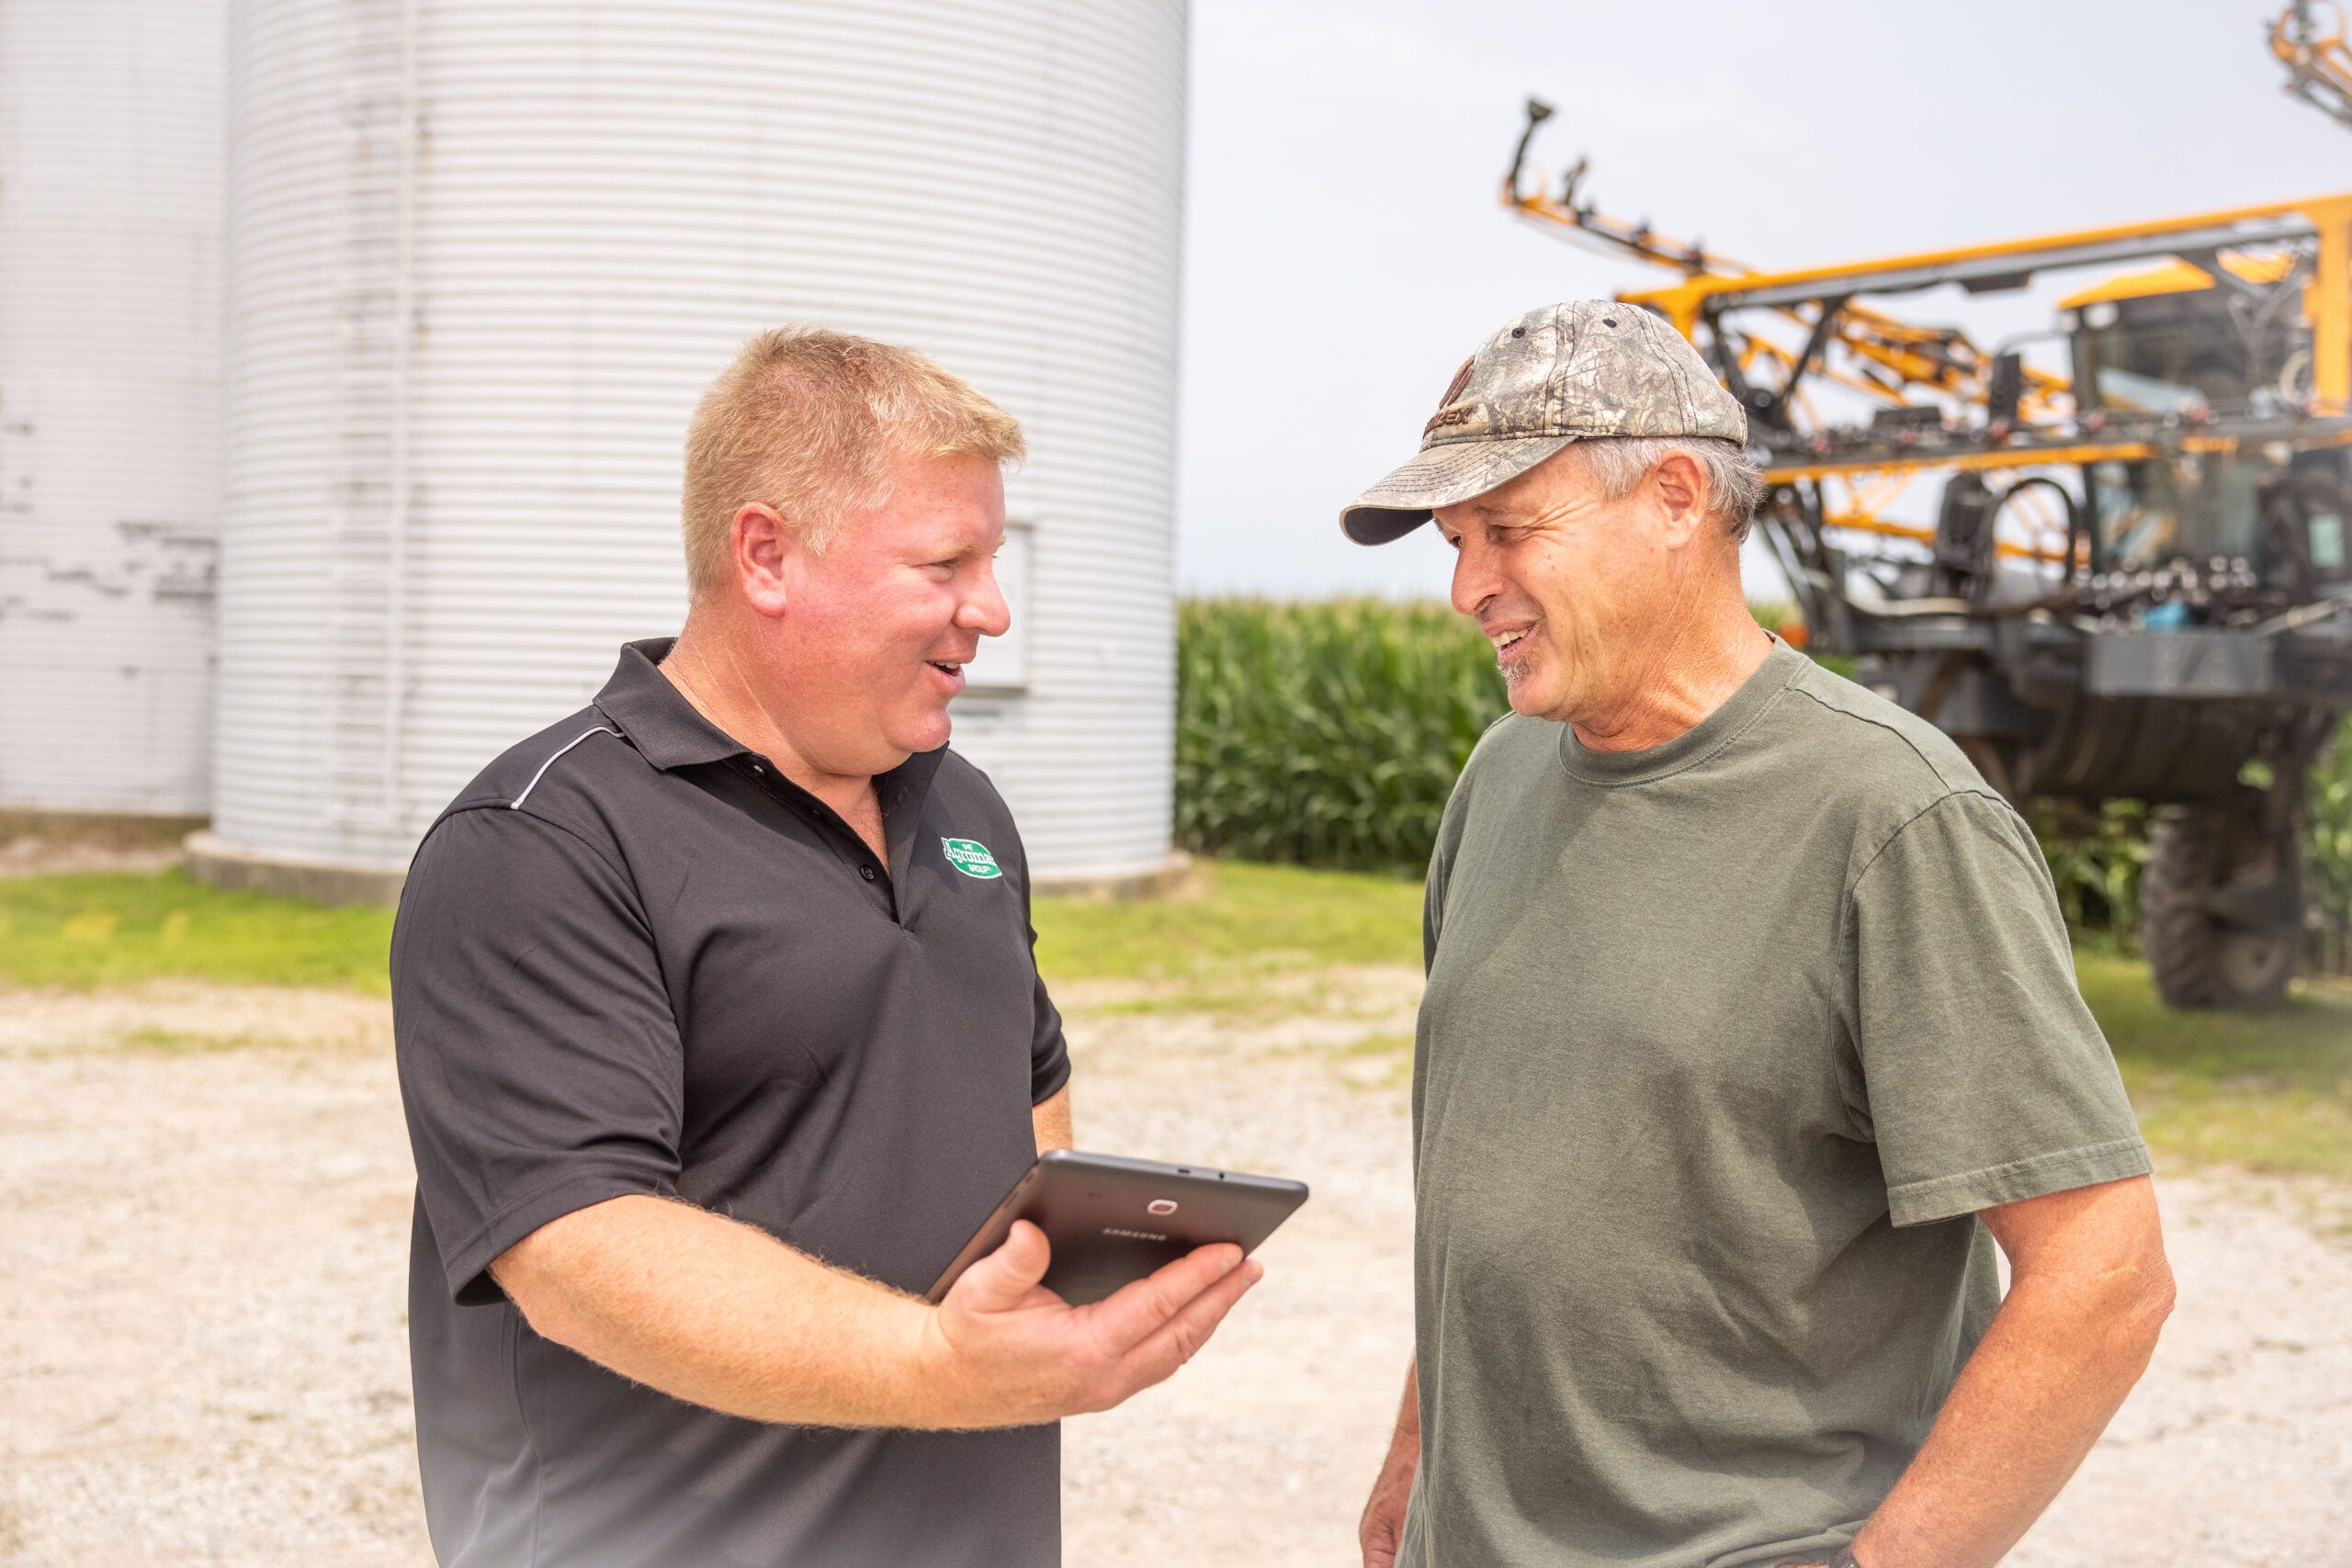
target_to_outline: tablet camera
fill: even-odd
[[[1147,1205],[1147,1212],[1153,1216],[1164,1216],[1174,1213],[1179,1206],[1177,1201],[1162,1198],[1150,1201]]]

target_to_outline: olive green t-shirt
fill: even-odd
[[[1427,886],[1428,989],[1419,1017],[1414,1084],[1417,1350],[1423,1445],[1405,1531],[1404,1568],[1736,1568],[1844,1542],[1909,1462],[1996,1303],[1996,1258],[1977,1210],[2150,1170],[2107,1044],[2080,998],[2048,872],[2029,829],[1938,730],[1776,642],[1766,661],[1723,706],[1681,737],[1645,751],[1593,752],[1566,725],[1510,716],[1482,739],[1449,803]]]

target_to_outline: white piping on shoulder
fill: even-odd
[[[607,734],[618,739],[625,739],[618,730],[605,727],[597,727],[580,735],[567,742],[542,762],[522,792],[508,804],[508,810],[521,807],[529,795],[554,762],[571,750],[596,734]]]

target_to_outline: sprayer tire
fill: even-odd
[[[2153,832],[2141,892],[2141,938],[2158,991],[2166,1004],[2177,1009],[2241,1010],[2270,1007],[2283,998],[2298,966],[2299,933],[2252,931],[2220,919],[2203,908],[2204,897],[2244,874],[2272,874],[2282,866],[2301,886],[2299,856],[2291,840],[2275,840],[2262,830],[2254,813],[2242,809],[2204,806],[2169,808],[2160,815]]]

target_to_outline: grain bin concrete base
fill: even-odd
[[[207,830],[187,835],[184,846],[187,873],[197,881],[218,888],[254,890],[334,905],[397,906],[406,867],[359,863],[330,863],[268,854],[231,844]],[[1170,896],[1185,884],[1195,863],[1190,854],[1174,851],[1159,865],[1139,871],[1081,874],[1040,880],[1033,888],[1035,895],[1118,901]]]
[[[1072,897],[1102,901],[1119,901],[1168,897],[1179,892],[1188,881],[1195,864],[1191,854],[1177,850],[1157,867],[1134,872],[1039,878],[1033,886],[1033,896]]]
[[[28,839],[45,843],[115,851],[169,850],[204,825],[204,818],[172,814],[6,808],[0,810],[0,846]]]
[[[396,906],[405,874],[405,865],[356,863],[337,863],[270,855],[227,842],[207,830],[188,835],[184,845],[187,871],[194,880],[220,889],[257,891],[332,905]]]

